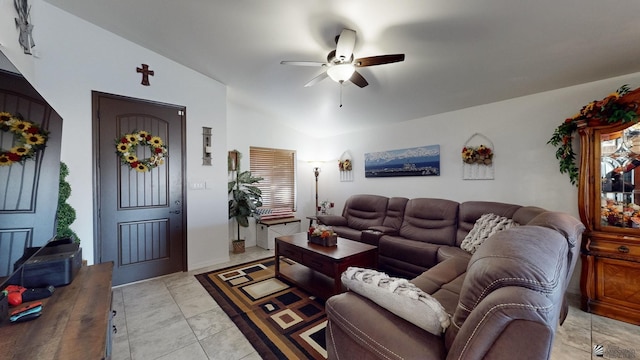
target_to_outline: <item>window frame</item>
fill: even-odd
[[[263,177],[263,180],[255,184],[263,193],[262,197],[263,207],[275,208],[290,207],[292,211],[296,211],[297,205],[297,155],[295,150],[261,147],[250,146],[249,150],[250,156],[250,171],[254,177]],[[291,163],[283,170],[291,172],[285,176],[289,175],[292,177],[282,180],[286,183],[272,183],[274,178],[284,176],[273,171],[277,169],[276,163],[290,157]],[[278,187],[284,187],[287,193],[282,196],[282,191]],[[285,198],[285,201],[277,199],[280,196]],[[291,201],[286,201],[286,197],[290,197]]]

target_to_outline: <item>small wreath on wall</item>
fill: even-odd
[[[339,171],[352,171],[352,164],[351,160],[347,158],[347,159],[338,161]]]
[[[14,138],[13,147],[8,150],[0,148],[0,166],[9,166],[15,163],[23,163],[28,159],[34,158],[37,152],[45,148],[48,137],[48,131],[44,130],[39,125],[24,119],[20,114],[14,115],[7,112],[0,112],[0,131],[12,133]]]
[[[494,165],[493,161],[494,155],[494,147],[492,141],[484,135],[479,133],[474,133],[465,143],[462,149],[461,154],[462,161],[463,179],[468,180],[489,180],[494,179]]]
[[[144,173],[160,165],[164,165],[164,159],[167,155],[167,149],[162,139],[158,136],[154,136],[146,131],[134,131],[133,133],[126,134],[115,140],[116,152],[119,155],[121,163],[128,166],[132,169]],[[149,158],[139,159],[136,154],[136,149],[140,145],[149,147],[152,154]]]
[[[472,164],[476,163],[482,165],[488,165],[492,164],[493,152],[491,148],[483,144],[482,144],[477,147],[468,146],[464,146],[461,153],[462,157],[464,163],[468,164]]]

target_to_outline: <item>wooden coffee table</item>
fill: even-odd
[[[337,246],[327,247],[308,242],[306,232],[275,238],[275,269],[276,277],[282,278],[293,283],[314,295],[326,299],[343,291],[340,275],[349,267],[354,266],[368,268],[377,268],[377,247],[367,244],[338,237]],[[280,268],[280,260],[281,255],[297,263],[290,266]]]

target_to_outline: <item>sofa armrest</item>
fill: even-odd
[[[397,235],[399,231],[398,229],[387,226],[379,225],[381,226],[372,226],[367,229],[378,232],[379,232],[384,235]]]
[[[348,226],[347,219],[341,216],[337,215],[318,215],[317,217],[319,224],[325,225],[328,226]]]
[[[439,263],[444,261],[450,258],[458,257],[466,259],[468,261],[471,257],[470,253],[456,246],[443,246],[438,249],[437,260]]]
[[[449,348],[449,358],[476,360],[495,359],[511,359],[522,358],[522,354],[526,354],[528,359],[549,359],[555,333],[560,303],[554,304],[548,295],[532,290],[520,287],[503,287],[492,292],[478,304],[457,332],[453,324],[448,328],[445,336],[446,342],[451,344]],[[552,296],[558,302],[563,301],[556,296]]]
[[[362,296],[351,292],[347,292],[331,297],[326,303],[327,322],[326,338],[328,359],[370,359],[374,358],[389,359],[444,359],[446,355],[443,338],[432,334],[395,315]]]
[[[371,245],[378,246],[379,244],[379,239],[384,235],[398,235],[398,230],[394,228],[386,226],[381,225],[379,226],[372,226],[365,230],[362,230],[361,235],[360,241]]]

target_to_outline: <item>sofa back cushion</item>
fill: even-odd
[[[429,198],[416,198],[408,201],[406,207],[402,224],[400,230],[399,235],[407,239],[432,243],[442,245],[452,245],[455,243],[456,235],[458,207],[458,203],[450,200]]]
[[[480,201],[468,201],[460,204],[458,218],[458,226],[455,245],[460,246],[462,242],[468,234],[473,228],[476,222],[482,215],[492,213],[503,217],[510,218],[523,206],[498,202]],[[521,224],[518,220],[513,220]]]
[[[535,218],[539,215],[548,211],[542,208],[534,206],[522,206],[513,214],[512,219],[516,222],[522,225],[527,225]],[[565,214],[567,216],[569,215]]]
[[[387,197],[376,195],[363,194],[351,196],[346,202],[343,211],[342,216],[347,219],[347,225],[351,228],[358,230],[364,230],[372,226],[377,226],[382,225],[385,218],[388,200]]]
[[[568,214],[560,212],[543,212],[531,220],[527,225],[534,226],[542,226],[556,231],[563,235],[565,238],[569,247],[568,260],[569,266],[567,270],[567,275],[568,281],[571,276],[575,267],[581,246],[582,234],[585,229],[584,224]]]
[[[409,199],[402,197],[393,197],[389,198],[387,206],[386,215],[382,225],[389,228],[398,229],[401,227],[407,203]]]
[[[547,227],[526,225],[511,228],[497,233],[485,241],[470,259],[461,291],[458,305],[452,319],[452,324],[446,336],[447,348],[453,342],[459,330],[473,311],[487,297],[497,290],[510,287],[523,288],[530,290],[552,299],[557,302],[557,309],[553,309],[557,316],[562,305],[562,298],[568,282],[567,276],[569,244],[563,234]]]

